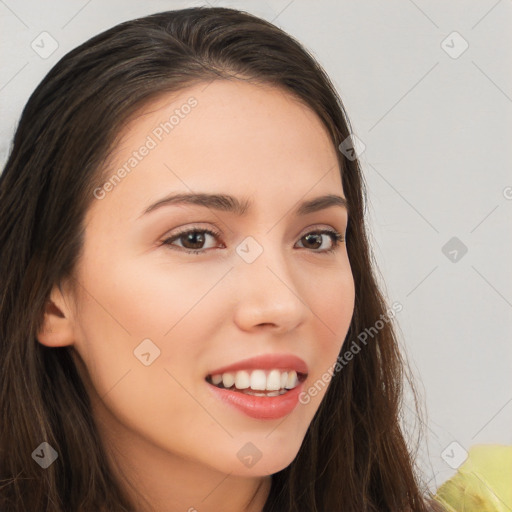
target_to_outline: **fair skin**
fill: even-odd
[[[255,419],[213,397],[204,379],[210,370],[254,356],[271,353],[292,353],[308,363],[306,388],[316,382],[336,360],[351,321],[354,304],[354,285],[345,243],[337,244],[325,233],[309,243],[304,237],[315,230],[330,229],[345,235],[349,215],[344,207],[332,206],[302,216],[294,212],[300,202],[329,194],[344,197],[335,149],[318,116],[287,93],[268,85],[256,85],[242,81],[217,81],[199,84],[153,101],[126,126],[112,156],[111,176],[147,139],[149,134],[192,96],[199,102],[102,200],[94,199],[86,215],[84,248],[72,282],[54,288],[38,340],[49,347],[72,346],[92,403],[92,412],[114,471],[142,511],[261,512],[268,494],[272,475],[292,463],[327,388],[280,419]],[[252,202],[246,215],[195,205],[166,205],[144,214],[146,208],[174,192],[224,193]],[[173,240],[172,246],[161,244],[179,229],[212,229],[221,233],[218,239],[206,234],[201,255],[185,253],[187,237]],[[247,236],[253,237],[264,250],[252,263],[245,262],[235,250]],[[161,353],[148,367],[134,356],[134,349],[148,337]],[[261,453],[260,460],[249,468],[236,455],[250,441]]]

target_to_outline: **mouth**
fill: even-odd
[[[242,394],[260,397],[274,397],[286,394],[300,385],[307,377],[307,373],[298,372],[293,369],[284,370],[275,368],[277,369],[251,369],[234,371],[221,373],[210,374],[204,379],[211,385],[221,389],[238,392]]]

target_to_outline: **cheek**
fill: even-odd
[[[173,261],[144,264],[135,259],[118,259],[115,265],[101,265],[98,258],[91,258],[94,264],[82,268],[81,281],[87,285],[87,293],[84,298],[86,302],[94,302],[86,309],[82,309],[82,318],[90,315],[103,324],[100,328],[108,326],[114,328],[114,339],[117,333],[122,336],[128,334],[133,342],[147,338],[161,339],[166,337],[185,319],[194,314],[196,309],[206,300],[210,308],[215,306],[216,302],[207,297],[209,293],[229,267],[212,266],[207,269],[201,269],[193,264],[177,264]]]
[[[196,451],[192,438],[205,439],[205,428],[222,438],[223,432],[195,398],[204,385],[201,367],[197,363],[215,332],[217,321],[226,315],[218,314],[219,302],[217,294],[208,292],[225,272],[221,269],[200,276],[193,270],[150,267],[141,272],[134,263],[123,261],[105,271],[95,258],[95,266],[83,267],[80,279],[87,288],[80,301],[79,337],[75,346],[85,363],[92,388],[103,400],[105,407],[97,403],[101,415],[111,418],[145,438],[152,439],[176,452],[190,453]],[[207,448],[197,446],[206,452]]]
[[[353,278],[351,272],[349,270],[335,274],[326,279],[325,293],[316,293],[316,300],[321,303],[320,316],[336,335],[338,340],[340,333],[344,335],[350,323],[352,317],[354,306],[355,294]]]
[[[138,397],[147,403],[147,398],[138,394],[139,389],[151,389],[155,392],[172,393],[175,398],[184,393],[177,382],[173,381],[167,370],[190,390],[203,380],[202,369],[197,363],[221,322],[226,320],[226,301],[220,301],[215,285],[229,268],[213,268],[207,272],[199,272],[197,265],[181,265],[161,263],[143,266],[138,261],[118,258],[116,265],[106,265],[106,255],[99,254],[86,260],[94,263],[81,267],[79,279],[83,284],[79,310],[79,330],[76,347],[85,363],[98,394],[110,393],[114,385],[121,387],[120,378],[132,383],[132,402]]]
[[[325,336],[321,336],[327,345],[331,347],[330,352],[336,348],[340,349],[351,321],[354,307],[355,295],[354,283],[352,273],[348,261],[344,264],[332,269],[323,269],[309,274],[305,283],[306,288],[303,295],[313,313],[312,321]],[[316,338],[313,334],[312,339]]]
[[[309,305],[314,314],[312,322],[313,331],[311,337],[315,342],[312,368],[300,397],[300,403],[305,406],[311,416],[315,413],[326,393],[331,381],[331,376],[338,357],[342,349],[353,315],[355,296],[354,282],[350,268],[340,272],[333,272],[328,280],[324,278],[324,286],[315,287],[313,292],[309,294]],[[319,284],[323,282],[318,278]]]

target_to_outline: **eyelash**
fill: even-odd
[[[194,254],[198,255],[204,253],[208,249],[198,249],[200,250],[188,249],[178,246],[172,247],[171,243],[185,235],[192,233],[206,233],[218,239],[221,235],[218,231],[202,228],[191,228],[177,233],[170,237],[162,241],[162,245],[166,245],[175,250],[183,251],[188,254]],[[338,249],[340,244],[344,242],[344,236],[337,231],[328,229],[322,229],[320,230],[314,230],[303,235],[301,239],[310,234],[325,234],[329,235],[333,243],[333,247],[329,249],[319,251],[313,250],[311,251],[323,254],[333,253]],[[175,247],[179,247],[179,249],[175,249]]]

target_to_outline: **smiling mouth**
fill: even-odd
[[[227,372],[222,374],[208,375],[205,379],[208,383],[218,388],[254,396],[265,396],[269,397],[282,395],[295,388],[307,378],[307,374],[302,373],[291,370],[286,371],[276,369],[268,370],[256,369],[254,370],[242,370],[234,372]]]

